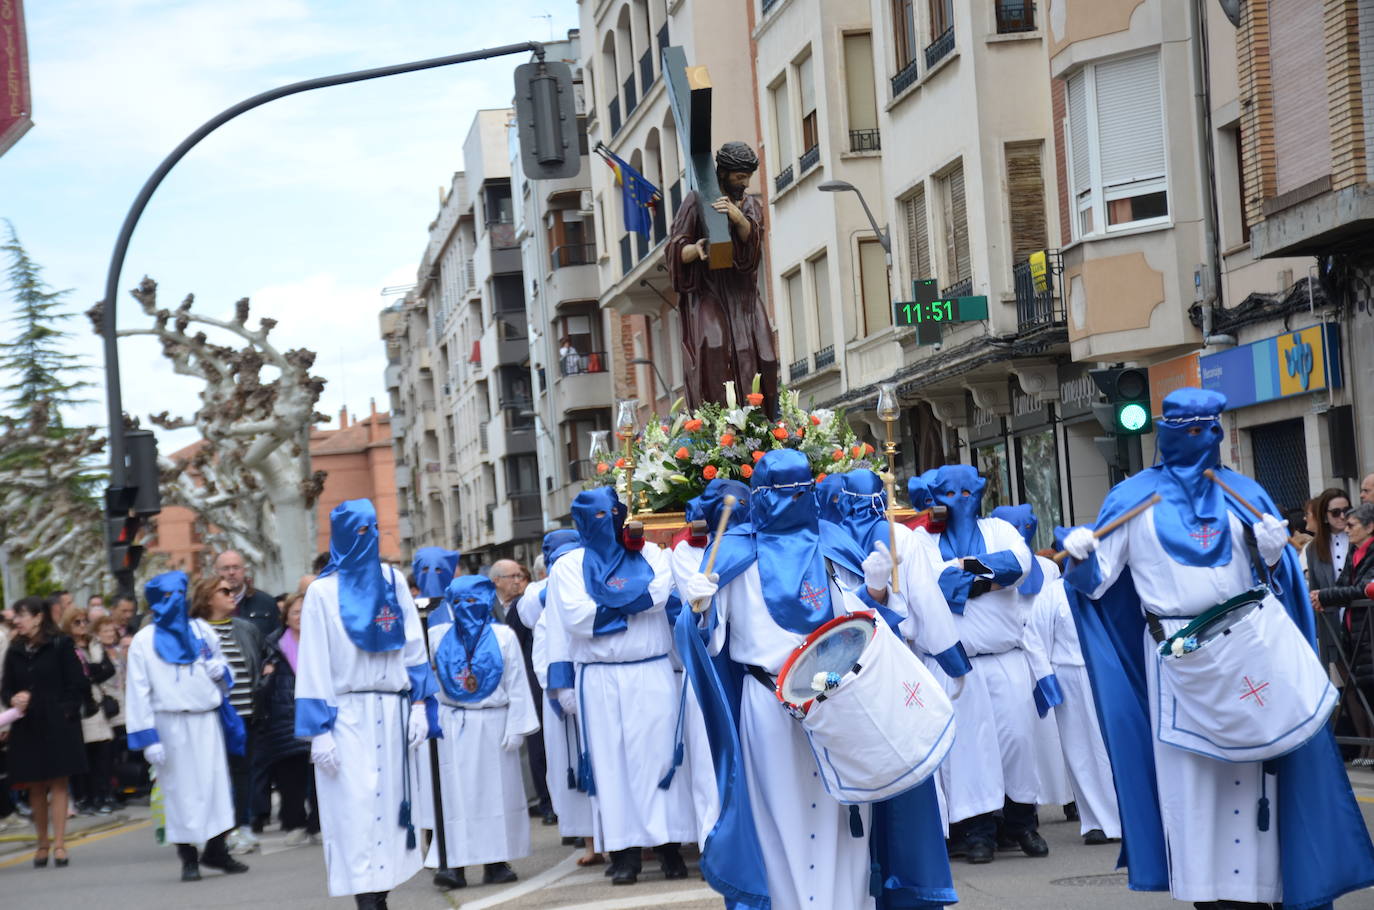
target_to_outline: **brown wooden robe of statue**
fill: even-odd
[[[682,249],[705,237],[697,194],[691,191],[680,203],[665,249],[666,263],[672,285],[678,292],[678,311],[681,321],[687,405],[694,409],[706,402],[725,402],[725,382],[733,380],[740,400],[750,391],[754,374],[761,375],[761,391],[770,414],[777,410],[778,364],[768,315],[758,291],[758,270],[762,260],[763,214],[759,200],[747,194],[736,203],[752,227],[748,240],[742,240],[732,227],[733,259],[730,267],[712,270],[706,261],[682,262]]]

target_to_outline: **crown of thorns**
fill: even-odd
[[[716,167],[720,170],[731,172],[747,172],[752,174],[758,169],[759,163],[756,153],[745,143],[740,141],[732,141],[724,144],[717,152],[715,158]]]

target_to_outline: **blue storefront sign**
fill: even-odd
[[[1200,357],[1199,370],[1202,388],[1218,390],[1227,396],[1229,410],[1290,396],[1342,387],[1338,323],[1325,323]]]

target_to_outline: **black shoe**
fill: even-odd
[[[662,871],[666,880],[680,880],[688,877],[688,869],[680,851],[680,845],[676,843],[668,843],[654,849],[659,857]]]
[[[642,853],[638,846],[611,852],[614,871],[611,877],[613,885],[628,885],[635,884],[641,870],[642,858]]]
[[[357,910],[380,910],[378,893],[373,892],[355,894],[355,903]]]
[[[70,861],[67,855],[58,856],[54,850],[53,860],[56,868],[64,868],[68,867]],[[58,849],[62,849],[64,854],[66,853],[65,848],[56,848]]]
[[[177,844],[177,853],[182,862],[181,881],[186,882],[201,880],[198,861],[199,855],[197,849],[194,845],[182,844]]]
[[[1046,857],[1049,853],[1049,847],[1043,838],[1036,831],[1027,831],[1019,835],[1016,840],[1022,852],[1029,857]]]
[[[1090,846],[1105,845],[1111,842],[1102,829],[1093,828],[1083,835],[1083,843]]]
[[[200,881],[202,877],[197,862],[182,863],[181,882],[187,882]]]
[[[223,859],[202,857],[201,864],[213,869],[217,869],[227,874],[239,874],[249,871],[249,866],[233,857],[226,855]]]
[[[262,834],[266,826],[268,819],[263,816],[259,816],[252,819],[251,826],[251,830],[253,834]]]
[[[946,840],[947,852],[948,858],[956,858],[968,856],[970,845],[967,840],[960,838]]]
[[[466,887],[467,883],[464,868],[453,868],[441,869],[436,872],[433,879],[433,884],[443,890],[451,890]]]
[[[582,839],[575,837],[561,837],[561,844],[564,846],[575,846],[579,847],[583,845],[578,842]]]
[[[1080,814],[1075,800],[1063,806],[1064,817],[1066,821],[1073,822],[1080,820]]]
[[[47,866],[49,861],[49,851],[45,848],[41,857],[36,854],[33,859],[33,866],[36,868],[43,868]]]
[[[543,814],[542,819],[542,825],[547,826],[554,826],[558,824],[558,816],[551,810]]]
[[[507,862],[485,863],[483,877],[483,884],[504,884],[516,881],[518,877]]]
[[[1012,851],[1018,849],[1019,845],[1016,840],[1005,834],[999,834],[996,841],[996,850],[1000,852]]]
[[[989,842],[979,841],[968,842],[966,855],[968,864],[982,864],[991,863],[995,857],[995,852]]]

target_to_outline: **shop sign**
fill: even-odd
[[[1027,394],[1017,387],[1013,387],[1011,391],[1011,405],[1012,409],[1011,426],[1013,432],[1042,427],[1050,422],[1050,416],[1047,406],[1035,396]]]
[[[970,429],[970,442],[975,445],[987,441],[999,440],[1005,434],[1003,418],[988,410],[970,404],[972,416],[972,423]]]
[[[1157,418],[1162,416],[1162,401],[1167,395],[1180,388],[1201,386],[1201,378],[1198,353],[1192,353],[1148,367],[1151,401],[1151,414]]]
[[[0,154],[4,153],[32,126],[30,98],[30,79],[22,2],[18,0],[0,0]]]
[[[1227,396],[1229,410],[1295,395],[1338,388],[1342,385],[1340,357],[1339,328],[1338,323],[1326,323],[1280,335],[1199,358],[1201,387],[1219,391]]]
[[[1085,368],[1077,366],[1061,366],[1059,376],[1059,416],[1065,420],[1091,415],[1092,405],[1099,400],[1100,393]]]

